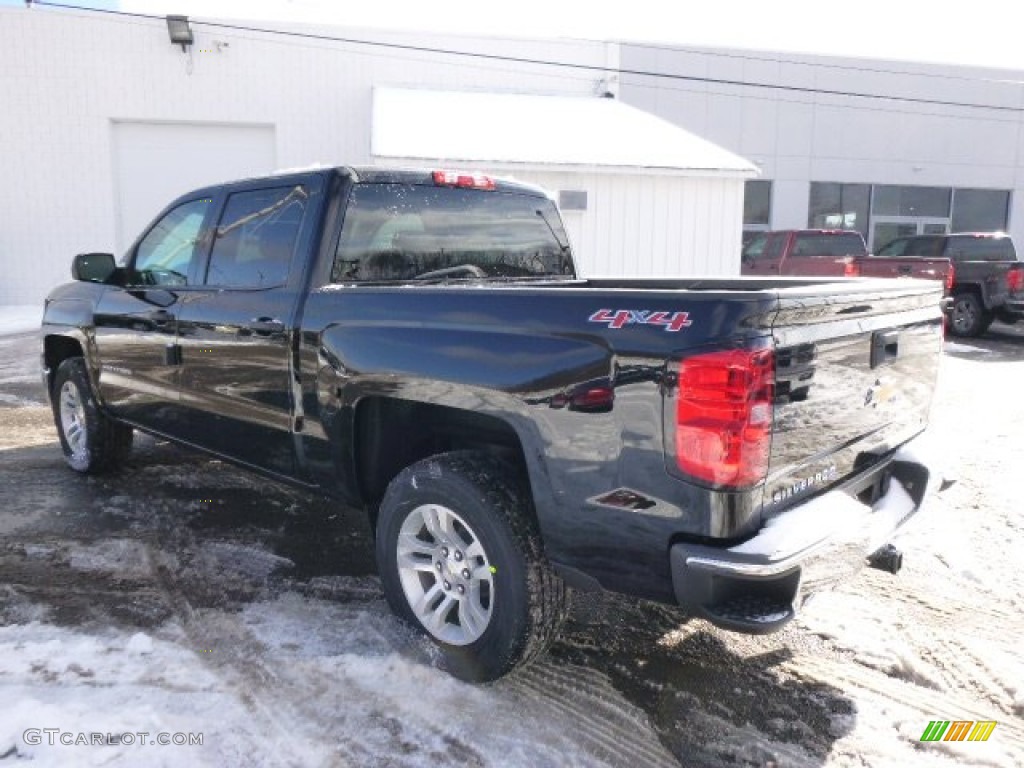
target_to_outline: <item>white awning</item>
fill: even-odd
[[[752,177],[759,171],[751,162],[658,117],[610,98],[599,98],[444,91],[375,87],[373,101],[371,151],[376,158],[453,161],[480,164],[583,166],[594,170],[653,169],[682,175]]]

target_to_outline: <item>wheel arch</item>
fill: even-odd
[[[510,467],[532,497],[536,498],[536,466],[531,470],[524,444],[529,444],[510,421],[497,415],[434,403],[384,396],[363,397],[356,405],[353,425],[354,449],[353,453],[354,473],[360,496],[369,512],[371,526],[375,527],[378,508],[389,484],[403,469],[429,456],[461,450],[470,450],[494,455]],[[536,519],[536,511],[531,508],[530,513]]]
[[[62,363],[69,358],[85,356],[82,342],[74,337],[62,334],[46,334],[43,340],[43,362],[46,380],[47,392],[52,393],[53,385],[57,370]]]

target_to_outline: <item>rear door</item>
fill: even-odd
[[[783,263],[781,273],[785,275],[801,276],[844,276],[846,267],[851,258],[858,258],[868,255],[863,239],[858,232],[796,232],[793,236],[787,257]]]
[[[179,319],[182,406],[188,414],[186,439],[202,447],[276,473],[288,475],[294,472],[293,421],[293,394],[292,356],[297,309],[302,288],[305,261],[300,254],[309,247],[312,199],[320,193],[318,183],[270,183],[265,186],[240,188],[228,193],[215,229],[201,289],[189,295]]]
[[[95,312],[96,342],[100,363],[99,388],[107,407],[119,416],[140,425],[174,435],[180,422],[178,404],[179,369],[175,355],[178,319],[183,303],[195,285],[198,265],[209,242],[208,233],[214,207],[213,198],[197,197],[177,204],[159,216],[134,246],[128,255],[127,286],[109,288],[101,298]]]

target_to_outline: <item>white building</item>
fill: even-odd
[[[1006,229],[1020,246],[1024,245],[1024,73],[977,68],[718,49],[678,49],[638,45],[621,46],[621,98],[754,161],[762,171],[761,179],[748,183],[744,226],[747,230],[813,227],[845,227],[860,230],[875,249],[899,234]]]
[[[185,49],[171,43],[165,20],[40,8],[0,8],[5,43],[0,50],[0,164],[5,182],[0,188],[0,305],[36,303],[53,286],[67,280],[72,255],[88,251],[123,252],[146,223],[179,193],[210,183],[310,164],[452,163],[506,173],[562,193],[568,227],[583,271],[593,274],[736,274],[744,181],[757,173],[749,163],[681,129],[601,96],[614,85],[619,46],[599,42],[496,39],[289,27],[284,35],[192,20],[193,44]],[[535,138],[515,145],[515,154],[497,156],[505,143],[493,139],[509,132],[494,112],[453,113],[452,91],[472,100],[529,93],[530,113],[519,116],[520,127],[539,121],[563,154],[552,154]],[[469,154],[442,142],[416,143],[431,122],[474,127],[486,141]],[[393,115],[373,116],[374,87],[406,89],[393,106],[408,120],[405,131],[396,130]],[[433,105],[412,113],[410,89],[433,90]],[[569,61],[586,69],[559,68],[499,58]],[[592,146],[589,154],[568,155],[574,140]],[[429,51],[425,48],[475,53],[476,58]],[[391,142],[374,149],[370,142],[385,138]],[[341,37],[367,42],[337,42],[326,37]]]

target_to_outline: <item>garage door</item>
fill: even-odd
[[[116,122],[112,125],[113,139],[118,252],[123,252],[159,211],[180,194],[209,184],[268,173],[275,168],[275,138],[273,126],[150,123],[142,122]]]

